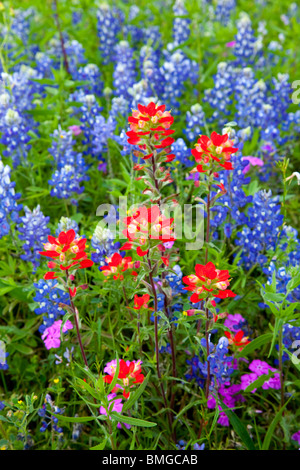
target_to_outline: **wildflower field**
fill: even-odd
[[[104,451],[297,450],[300,446],[300,248],[299,244],[300,126],[300,6],[290,0],[108,0],[7,0],[0,3],[0,450],[92,450]]]

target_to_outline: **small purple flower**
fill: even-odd
[[[244,390],[258,378],[258,375],[254,373],[249,373],[251,374],[245,374],[241,376],[241,389]],[[258,389],[253,389],[251,393],[253,393]]]
[[[293,439],[291,440],[297,441],[300,446],[300,430],[298,431],[294,434],[293,434],[291,438]]]
[[[229,314],[226,319],[224,323],[224,327],[225,326],[231,330],[233,332],[237,332],[240,328],[241,330],[241,324],[244,324],[246,321],[244,317],[240,314]]]
[[[250,171],[251,166],[260,166],[260,167],[264,166],[264,162],[260,158],[251,156],[245,156],[247,157],[242,157],[242,161],[247,161],[249,162],[248,165],[243,168],[242,172],[245,174]]]
[[[253,360],[249,366],[249,369],[253,372],[259,376],[265,374],[267,375],[270,369],[271,370],[275,370],[265,362],[260,360]]]
[[[75,136],[77,136],[81,134],[82,132],[82,128],[81,130],[80,126],[76,125],[71,125],[73,126],[69,126],[68,128],[72,133]]]

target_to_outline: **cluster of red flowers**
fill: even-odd
[[[131,130],[126,133],[129,138],[127,142],[133,145],[138,145],[142,149],[146,149],[145,143],[143,141],[144,137],[152,136],[154,139],[153,144],[156,149],[160,149],[168,147],[174,142],[174,138],[168,137],[176,131],[169,129],[174,120],[169,111],[165,111],[166,105],[157,106],[151,101],[146,107],[138,103],[138,110],[133,110],[132,115],[128,119]],[[149,158],[153,155],[147,155],[142,158]]]
[[[191,171],[194,172],[198,171],[202,173],[209,170],[216,173],[222,169],[229,170],[233,170],[232,164],[230,160],[232,154],[238,151],[238,149],[233,147],[233,142],[229,139],[227,134],[220,135],[215,132],[213,132],[210,137],[203,135],[200,136],[195,147],[191,152],[195,159],[197,167]]]
[[[123,221],[126,227],[122,233],[130,240],[120,249],[127,250],[132,249],[135,245],[137,254],[140,256],[145,256],[148,252],[150,245],[150,240],[158,240],[164,242],[174,241],[175,239],[173,231],[173,225],[174,219],[165,217],[160,210],[159,205],[153,205],[149,208],[143,206],[139,207],[133,215],[125,218]]]
[[[132,307],[136,310],[139,310],[143,308],[146,309],[148,309],[148,303],[150,299],[150,295],[149,294],[145,294],[140,297],[136,294],[135,293],[134,300],[134,307]]]
[[[139,262],[133,262],[131,257],[123,257],[118,253],[114,253],[111,258],[106,258],[107,265],[100,267],[100,269],[107,278],[112,275],[114,280],[119,279],[123,281],[124,277],[123,273],[128,270],[139,267]],[[131,275],[136,276],[137,272],[133,270],[130,273]]]
[[[241,330],[239,330],[236,334],[226,331],[224,333],[228,340],[229,344],[235,346],[240,350],[242,350],[246,345],[250,343],[250,341],[243,331]]]
[[[230,283],[230,278],[228,270],[222,270],[216,269],[215,265],[211,262],[204,265],[197,264],[195,267],[195,274],[183,277],[182,281],[189,286],[183,289],[193,292],[190,300],[193,304],[205,299],[215,297],[222,299],[229,297],[234,297],[237,295],[227,288]]]
[[[141,361],[129,361],[125,362],[122,358],[119,362],[118,380],[115,387],[113,388],[112,393],[116,393],[118,390],[122,389],[124,398],[129,398],[130,394],[130,390],[135,384],[142,383],[145,377],[141,372]],[[109,369],[109,374],[103,377],[104,382],[110,384],[113,380],[115,376],[117,370],[116,361],[113,361],[113,365],[111,362],[106,369]]]
[[[60,272],[50,271],[45,274],[44,279],[54,279],[59,277],[62,272],[69,270],[73,271],[78,268],[81,269],[90,267],[94,264],[92,260],[88,259],[85,251],[86,247],[86,239],[82,238],[76,238],[75,230],[70,230],[66,232],[61,232],[57,238],[53,236],[48,236],[48,242],[44,244],[44,251],[39,253],[43,256],[53,259],[53,261],[48,262],[48,268],[53,269],[60,270]]]

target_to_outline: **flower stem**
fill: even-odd
[[[86,356],[84,350],[82,342],[81,337],[80,331],[79,324],[78,312],[74,304],[71,296],[69,291],[69,296],[71,308],[73,312],[77,336],[81,352],[82,357],[86,367],[89,368]],[[68,270],[66,270],[66,271],[67,285],[68,283],[69,277]]]
[[[58,0],[54,0],[55,12],[56,13],[54,13],[57,26],[57,27],[59,34],[61,45],[63,55],[64,63],[65,68],[67,73],[69,74],[70,72],[69,68],[68,59],[65,47],[64,42],[62,31],[60,25],[58,10]]]

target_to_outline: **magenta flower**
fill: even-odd
[[[114,393],[112,393],[108,395],[107,396],[109,403],[109,409],[110,411],[114,411],[121,414],[123,406],[122,402],[122,398],[119,398],[115,399],[117,395]],[[107,411],[102,405],[99,410],[99,413],[103,415],[107,416]],[[130,430],[131,425],[124,423],[125,427]],[[121,423],[118,423],[117,426],[120,430],[122,428]],[[111,402],[113,402],[113,406],[111,408]]]
[[[245,174],[250,170],[251,166],[258,166],[262,167],[264,164],[263,160],[259,159],[261,158],[250,156],[245,156],[247,157],[242,157],[243,162],[245,160],[249,162],[247,166],[245,167],[244,168],[242,172]]]
[[[231,48],[235,46],[236,42],[237,41],[233,41],[226,43],[226,47],[227,47]]]
[[[42,339],[44,342],[46,349],[57,348],[59,348],[61,343],[60,338],[60,334],[54,326],[53,326],[46,328],[42,336]]]
[[[224,327],[225,326],[228,328],[233,332],[239,331],[241,324],[246,323],[246,321],[244,317],[240,314],[228,314],[224,323]]]
[[[71,130],[74,136],[80,135],[82,132],[82,128],[81,130],[80,126],[76,125],[71,125],[73,126],[69,126],[68,129]]]
[[[244,390],[258,378],[258,375],[254,373],[249,373],[251,374],[245,374],[241,376],[241,389]],[[253,389],[251,393],[253,393],[258,389]]]
[[[46,328],[42,336],[46,349],[57,348],[59,348],[61,343],[60,337],[60,333],[62,322],[62,320],[58,320],[53,323],[50,327]],[[73,324],[68,319],[63,326],[62,331],[64,333],[73,328]]]
[[[275,370],[265,362],[260,360],[253,360],[249,366],[249,369],[253,372],[259,376],[265,374],[267,375],[270,369],[271,370]]]
[[[294,434],[293,434],[291,438],[293,439],[291,440],[297,441],[300,446],[300,430],[298,431]]]

